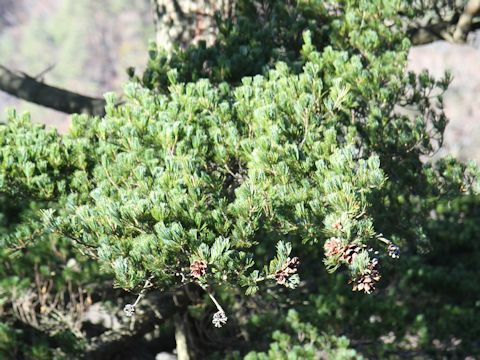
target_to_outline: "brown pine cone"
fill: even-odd
[[[376,268],[377,261],[372,261],[368,267],[360,277],[352,279],[351,283],[353,283],[353,291],[363,291],[368,294],[372,293],[375,289],[376,283],[380,280],[381,276],[379,272]]]
[[[300,262],[298,257],[293,257],[295,258],[287,258],[281,269],[276,271],[274,276],[276,280],[277,284],[284,285],[286,284],[286,279],[287,281],[288,277],[297,272],[297,268]]]
[[[348,264],[352,264],[356,256],[360,254],[364,247],[363,245],[353,244],[351,244],[346,247],[345,247],[343,252],[342,259]]]
[[[342,245],[341,240],[338,238],[332,237],[325,242],[324,246],[325,256],[330,257],[330,256],[334,256],[342,253],[344,249]]]
[[[196,260],[190,265],[191,275],[192,276],[196,278],[199,278],[205,275],[206,273],[207,265],[204,261]]]
[[[337,230],[341,230],[343,228],[343,224],[342,226],[341,222],[337,221],[339,222],[335,222],[332,226],[333,229]]]

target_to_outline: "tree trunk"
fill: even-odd
[[[151,0],[155,27],[157,46],[164,49],[169,52],[176,46],[183,48],[189,45],[204,41],[208,44],[212,44],[215,40],[217,32],[214,16],[217,11],[223,17],[228,17],[232,15],[233,4],[233,0]]]
[[[126,324],[120,329],[106,331],[102,334],[90,340],[82,357],[88,360],[96,360],[112,358],[134,347],[136,343],[142,340],[146,334],[151,333],[158,325],[175,317],[177,313],[185,313],[189,301],[183,296],[178,296],[174,298],[171,294],[164,294],[154,293],[142,300],[143,307],[141,313],[136,315],[135,327],[132,329]]]
[[[175,303],[180,304],[179,311],[173,316],[173,321],[175,329],[175,334],[176,348],[178,360],[193,360],[202,359],[201,352],[201,348],[199,347],[198,334],[195,330],[195,327],[193,321],[188,313],[188,309],[186,304],[194,304],[201,300],[201,293],[203,290],[199,287],[191,284],[183,287],[177,290],[173,298]]]
[[[186,319],[184,314],[177,313],[174,317],[175,334],[177,357],[178,360],[191,360],[188,343],[188,326],[186,322]]]
[[[465,7],[463,12],[459,20],[455,31],[453,37],[455,41],[460,42],[465,42],[468,34],[471,29],[473,22],[475,16],[480,13],[480,0],[469,0]]]

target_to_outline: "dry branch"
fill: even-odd
[[[14,72],[1,65],[0,66],[0,90],[18,98],[65,113],[83,113],[100,116],[104,115],[106,103],[104,99],[94,98],[76,93],[60,88],[48,85],[26,74]]]

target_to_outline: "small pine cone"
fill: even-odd
[[[281,285],[285,285],[287,277],[286,272],[285,274],[284,270],[279,270],[275,272],[275,277],[277,284]]]
[[[351,244],[344,248],[342,258],[347,264],[352,264],[356,256],[360,254],[364,247],[363,245]]]
[[[219,311],[214,314],[213,316],[212,323],[215,327],[219,328],[226,324],[228,320],[228,318],[225,313],[225,312],[219,310]]]
[[[274,276],[276,280],[277,284],[284,285],[286,284],[286,281],[289,276],[297,272],[297,268],[300,262],[298,257],[293,257],[295,258],[287,258],[281,269],[276,271]]]
[[[343,227],[342,223],[339,221],[335,222],[333,225],[332,223],[332,228],[336,230],[341,230]]]
[[[126,316],[128,317],[132,317],[135,313],[136,309],[134,304],[126,304],[123,310]]]
[[[393,244],[389,244],[387,249],[388,255],[389,256],[395,259],[399,258],[400,256],[400,249],[397,245]]]
[[[298,257],[295,257],[291,258],[287,258],[286,265],[285,263],[285,268],[288,274],[292,274],[297,272],[297,268],[300,262],[299,258]]]
[[[368,294],[372,293],[375,289],[376,283],[380,280],[381,276],[379,272],[376,268],[377,261],[373,260],[363,274],[359,277],[352,280],[351,283],[353,283],[353,291],[363,291]]]
[[[191,275],[192,276],[196,278],[200,278],[206,274],[207,265],[204,261],[196,260],[190,265]]]
[[[332,237],[325,242],[324,247],[325,255],[328,257],[334,256],[339,254],[343,252],[344,247],[343,247],[340,239],[338,238]]]

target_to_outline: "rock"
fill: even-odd
[[[103,307],[101,303],[93,303],[88,309],[84,315],[83,321],[91,323],[95,325],[101,325],[106,328],[114,330],[120,329],[121,325],[116,316]]]
[[[449,121],[445,134],[445,147],[439,155],[451,154],[464,161],[473,159],[480,163],[480,31],[471,38],[470,44],[454,44],[441,41],[412,48],[409,55],[409,70],[419,72],[424,69],[429,70],[434,77],[442,77],[446,70],[450,70],[454,79],[444,97],[445,103],[445,111]]]
[[[161,352],[156,355],[155,360],[177,360],[177,356],[173,354],[165,352]]]

